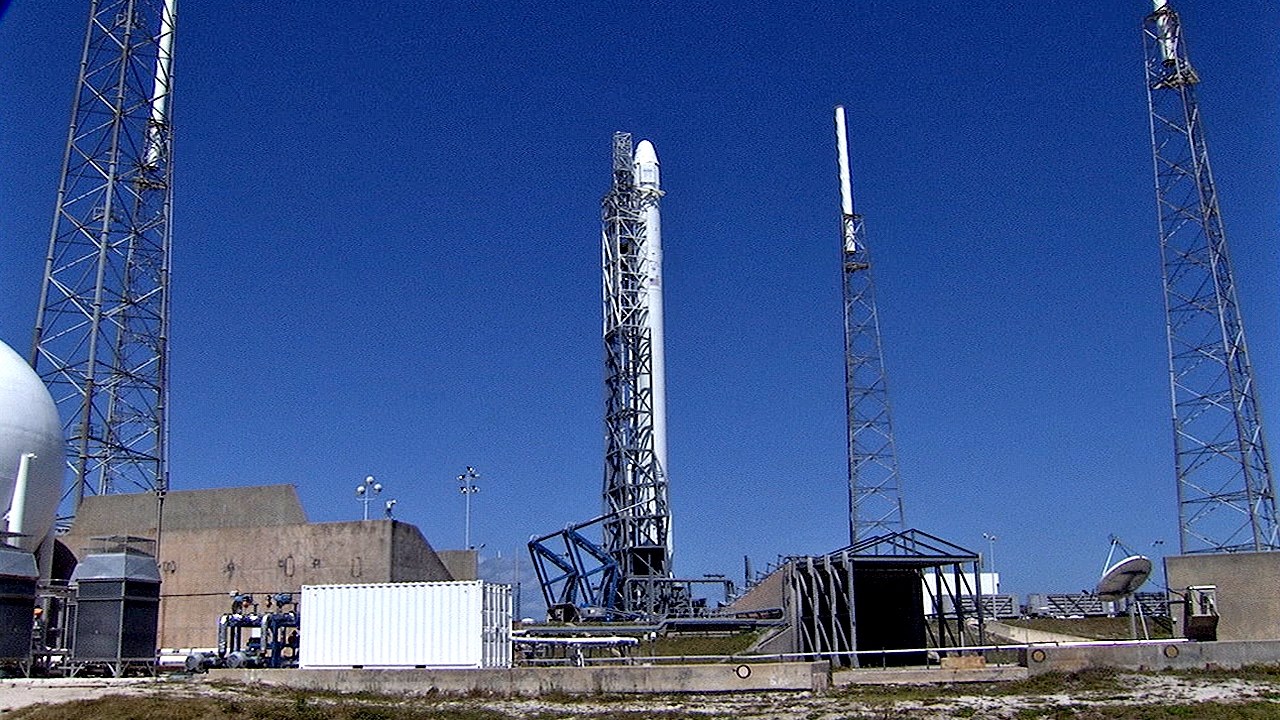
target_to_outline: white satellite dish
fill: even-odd
[[[1153,569],[1152,561],[1145,556],[1133,555],[1116,563],[1104,572],[1096,587],[1096,594],[1102,601],[1115,601],[1132,595],[1146,582]]]

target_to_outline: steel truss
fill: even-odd
[[[94,0],[91,5],[49,244],[31,357],[32,365],[51,390],[64,422],[74,483],[68,491],[72,513],[86,494],[144,490],[163,492],[166,486],[166,435],[172,182],[170,109],[175,0]]]
[[[985,615],[976,609],[988,607],[981,589],[977,554],[919,530],[912,529],[864,539],[848,547],[823,556],[788,557],[783,566],[786,587],[783,612],[794,632],[792,652],[830,659],[838,665],[859,665],[859,653],[931,647],[941,649],[985,642]],[[911,664],[923,658],[912,653],[876,657],[876,663]],[[969,587],[962,566],[970,565],[977,586]],[[968,615],[972,611],[977,637],[967,637]],[[927,586],[925,570],[933,570],[934,587]],[[949,568],[953,579],[944,583],[943,575]],[[932,623],[925,623],[926,613],[932,617]],[[963,601],[966,596],[972,600],[967,606]],[[925,613],[926,599],[931,610]]]
[[[646,589],[653,585],[630,580],[671,577],[670,517],[665,469],[661,467],[655,450],[653,392],[653,353],[649,309],[649,272],[645,242],[644,203],[654,201],[640,193],[635,181],[632,139],[629,133],[615,133],[613,140],[613,185],[602,201],[603,239],[602,245],[606,405],[606,450],[605,455],[603,545],[618,565],[623,581],[618,585],[619,595],[611,606],[626,611],[654,606],[654,598],[646,597]]]
[[[1277,550],[1277,517],[1273,478],[1265,447],[1253,372],[1250,363],[1195,91],[1199,79],[1188,60],[1178,14],[1165,5],[1147,17],[1144,24],[1145,63],[1163,268],[1181,547],[1182,553]]]
[[[846,382],[850,543],[857,543],[864,538],[902,531],[905,527],[901,485],[892,425],[869,251],[865,241],[862,215],[854,214],[843,107],[837,107],[836,114],[842,197],[842,275]]]

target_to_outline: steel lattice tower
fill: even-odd
[[[30,362],[52,391],[65,425],[74,484],[68,491],[76,508],[87,493],[153,490],[162,495],[166,487],[166,420],[172,184],[170,104],[176,0],[92,0],[47,257]]]
[[[1253,374],[1228,257],[1227,246],[1195,93],[1199,80],[1188,58],[1177,13],[1158,0],[1144,24],[1146,71],[1165,294],[1181,548],[1182,553],[1276,550],[1277,517],[1273,479],[1265,448]]]
[[[644,216],[648,205],[657,202],[657,197],[640,189],[636,182],[631,134],[616,132],[613,138],[613,185],[602,201],[602,226],[603,288],[606,401],[606,441],[604,487],[604,547],[619,565],[622,580],[618,589],[622,596],[613,605],[622,610],[653,610],[652,586],[644,580],[666,578],[671,576],[671,539],[666,477],[655,448],[654,425],[654,361],[650,303],[651,273]]]
[[[843,297],[846,380],[850,543],[855,544],[867,538],[905,529],[900,477],[898,469],[869,253],[864,237],[863,218],[854,212],[844,108],[838,105],[835,114],[842,206],[841,212]]]

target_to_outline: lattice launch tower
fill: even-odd
[[[898,468],[869,252],[864,235],[863,217],[855,213],[848,153],[846,120],[844,106],[837,106],[835,112],[841,204],[843,298],[847,416],[849,511],[850,544],[855,544],[870,537],[903,531],[905,527],[900,475]]]
[[[1256,392],[1221,216],[1195,91],[1199,79],[1189,60],[1178,14],[1162,0],[1154,0],[1155,9],[1144,22],[1145,64],[1163,272],[1181,549],[1183,553],[1277,550],[1277,516],[1273,477],[1267,455]]]
[[[613,177],[611,189],[602,200],[602,238],[606,411],[605,415],[606,441],[604,483],[604,548],[616,561],[621,576],[613,608],[652,611],[661,607],[656,581],[671,577],[673,550],[667,488],[665,397],[661,270],[660,202],[661,194],[658,161],[652,143],[643,140],[634,150],[629,133],[615,133],[613,140]]]
[[[167,486],[166,435],[172,183],[171,97],[176,0],[92,0],[58,190],[30,361],[53,394],[65,426],[74,481],[68,492],[72,513],[87,493],[153,490],[162,494]]]

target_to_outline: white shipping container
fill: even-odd
[[[511,666],[512,599],[510,586],[478,581],[303,586],[300,608],[300,667],[305,668],[384,668],[407,667],[446,668],[501,668]]]

